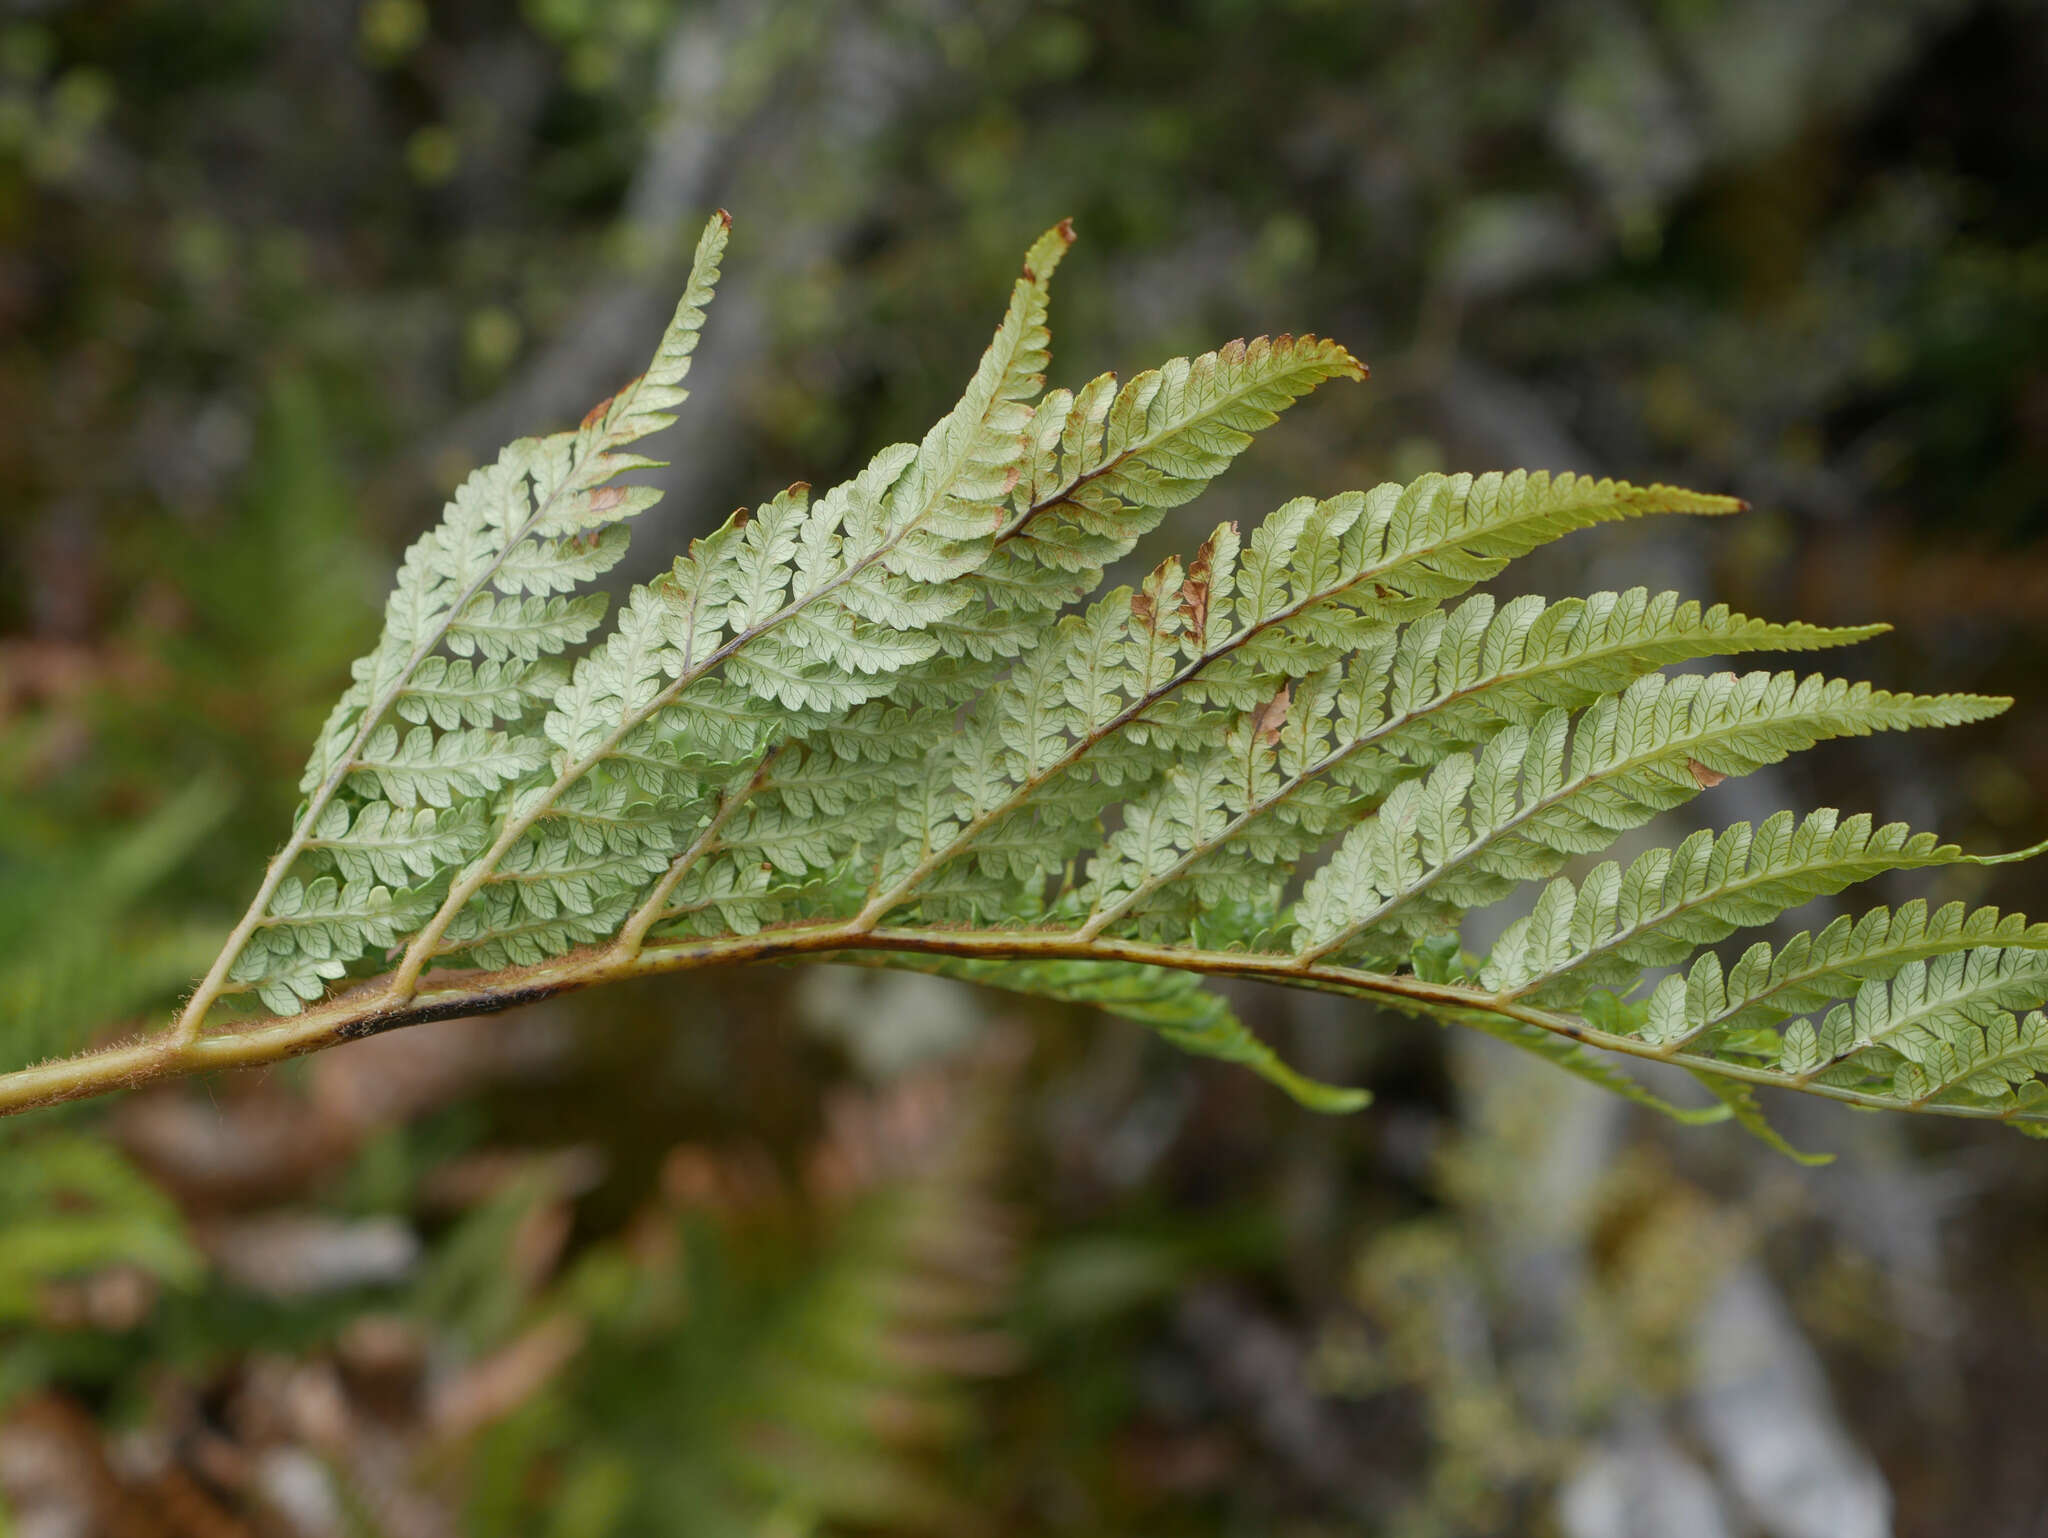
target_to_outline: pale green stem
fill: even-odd
[[[832,959],[834,953],[894,951],[987,960],[1058,960],[1136,963],[1336,992],[1452,1014],[1468,1012],[1513,1019],[1586,1046],[1765,1087],[1792,1089],[1850,1105],[1900,1110],[1900,1101],[1839,1085],[1805,1084],[1772,1069],[1661,1048],[1632,1037],[1603,1032],[1576,1018],[1536,1009],[1480,988],[1254,953],[1209,951],[1131,940],[1083,939],[1075,932],[910,930],[860,927],[857,919],[767,931],[755,935],[666,943],[627,954],[614,947],[581,951],[545,963],[489,973],[457,972],[436,975],[437,986],[410,996],[378,982],[323,1002],[296,1016],[271,1018],[243,1030],[180,1043],[159,1037],[0,1075],[0,1115],[202,1072],[268,1064],[411,1024],[504,1010],[620,979],[717,966]],[[1946,1103],[1920,1107],[1925,1112],[1978,1120],[2048,1122],[2048,1111]]]

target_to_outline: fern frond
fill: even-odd
[[[300,784],[307,798],[292,837],[275,860],[249,912],[181,1017],[180,1037],[196,1036],[207,1008],[229,978],[253,985],[273,1010],[319,994],[315,979],[332,979],[387,932],[382,923],[340,922],[310,927],[275,904],[290,901],[290,872],[339,796],[442,808],[481,800],[542,762],[540,745],[515,734],[449,729],[451,723],[520,718],[546,697],[538,661],[580,641],[597,619],[592,601],[559,599],[610,568],[626,548],[622,522],[653,502],[652,489],[613,485],[617,475],[654,463],[624,450],[673,421],[718,273],[730,222],[720,213],[703,230],[683,297],[646,373],[588,414],[575,432],[517,441],[458,488],[440,523],[408,551],[386,609],[384,629],[374,650],[354,665],[355,682],[330,713]],[[458,659],[479,651],[496,667],[479,698],[477,670],[435,655],[444,645]],[[439,737],[423,724],[400,736],[392,712],[408,721],[432,720],[445,729]]]
[[[1284,336],[1243,342],[1141,374],[1119,389],[1113,375],[1103,375],[1073,396],[1061,391],[1044,403],[1021,495],[1012,556],[1061,571],[1094,573],[1119,558],[1170,509],[1190,501],[1292,403],[1329,378],[1364,378],[1364,369],[1342,346],[1324,339]]]
[[[426,727],[415,727],[401,736],[395,724],[380,727],[357,752],[347,784],[363,796],[379,796],[398,808],[409,809],[423,804],[443,808],[488,796],[494,789],[536,768],[541,763],[539,745],[501,732],[467,730],[446,732],[438,736]]]
[[[435,656],[425,660],[396,699],[395,709],[402,721],[430,724],[448,733],[464,726],[487,727],[501,721],[515,721],[536,705],[550,699],[562,680],[559,671],[527,661],[487,660],[475,664],[465,659]]]
[[[1864,640],[1872,627],[1825,629],[1757,621],[1638,589],[1553,604],[1529,596],[1499,608],[1483,593],[1448,611],[1432,610],[1396,633],[1386,628],[1365,637],[1348,664],[1295,681],[1270,745],[1228,720],[1216,723],[1227,745],[1212,752],[1211,790],[1198,789],[1198,770],[1184,768],[1130,810],[1125,823],[1166,832],[1171,860],[1123,857],[1115,842],[1091,874],[1091,924],[1098,931],[1137,909],[1154,925],[1187,920],[1219,900],[1271,900],[1287,870],[1396,783],[1505,724],[1534,722],[1549,708],[1575,709],[1665,663],[1752,650],[1803,650]],[[1218,805],[1225,814],[1205,837],[1194,837],[1185,806]]]
[[[1775,1086],[1843,1101],[2047,1127],[2048,924],[1910,901],[1724,960],[1711,946],[1889,872],[1998,861],[1865,816],[1784,813],[1560,874],[1717,785],[1828,739],[1983,720],[2010,702],[1970,694],[1904,695],[1814,674],[1663,671],[1711,657],[1841,647],[1882,629],[1773,623],[1644,588],[1553,602],[1472,592],[1522,555],[1583,528],[1662,513],[1729,515],[1736,499],[1542,471],[1442,476],[1284,503],[1248,533],[1229,523],[1131,585],[1102,590],[1106,571],[1316,385],[1365,372],[1342,346],[1305,336],[1239,342],[1135,376],[1046,391],[1048,282],[1073,236],[1064,224],[1040,238],[959,401],[919,442],[888,446],[839,487],[791,486],[694,543],[662,578],[633,590],[601,637],[602,599],[578,589],[614,564],[650,491],[614,484],[677,404],[725,242],[722,216],[707,227],[684,298],[647,374],[568,433],[517,442],[467,481],[401,567],[382,635],[317,741],[292,834],[172,1033],[0,1078],[0,1109],[203,1067],[264,1060],[412,1021],[499,1008],[616,978],[703,966],[834,959],[923,968],[1126,1015],[1192,1050],[1244,1063],[1307,1103],[1339,1109],[1359,1096],[1301,1080],[1200,981],[1218,975],[1327,990],[1492,1034],[1643,1104],[1773,1138],[1753,1090]],[[1713,1091],[1706,1108],[1670,1107],[1615,1064],[1630,1056],[1678,1065]],[[1545,882],[1488,957],[1465,957],[1464,918]],[[252,990],[275,1018],[208,1032],[219,996]]]
[[[1482,979],[1499,993],[1551,1003],[1575,1003],[1591,987],[1616,985],[1650,967],[1670,965],[1741,929],[1766,924],[1788,909],[1887,872],[1950,864],[1966,858],[1960,849],[1895,823],[1874,829],[1867,814],[1845,819],[1825,808],[1799,820],[1786,811],[1755,827],[1739,822],[1718,835],[1702,829],[1674,849],[1653,849],[1638,857],[1625,872],[1615,861],[1599,865],[1578,885],[1559,879],[1544,890],[1532,914],[1511,924],[1494,947]]]
[[[1828,738],[1982,719],[2004,708],[2004,701],[1966,695],[1902,696],[1823,677],[1759,673],[1646,676],[1620,695],[1604,696],[1575,720],[1564,710],[1549,711],[1531,728],[1510,725],[1480,752],[1447,758],[1426,777],[1397,785],[1378,812],[1346,836],[1329,863],[1311,879],[1293,916],[1302,937],[1297,952],[1310,961],[1336,952],[1405,955],[1409,938],[1441,926],[1459,912],[1499,901],[1525,880],[1549,876],[1572,855],[1599,851],[1619,834],[1687,801],[1722,776],[1747,773]]]
[[[327,851],[345,883],[379,882],[399,888],[464,860],[480,848],[489,835],[478,805],[471,801],[449,814],[427,807],[410,810],[378,800],[359,807],[353,813],[342,803],[330,803],[304,846],[309,851]]]
[[[1968,1033],[2011,1022],[2010,1013],[2039,998],[2048,975],[2048,952],[1986,948],[1905,965],[1888,981],[1866,980],[1851,1001],[1832,1008],[1817,1024],[1801,1020],[1785,1031],[1780,1060],[1786,1072],[1803,1077],[1830,1076],[1831,1082],[1858,1084],[1952,1049],[1966,1051],[1982,1043]],[[1652,996],[1650,1033],[1660,1033],[1659,997]],[[1663,990],[1659,994],[1684,1000],[1686,990]]]
[[[1868,980],[1890,978],[1907,965],[1986,948],[2048,950],[2048,924],[2030,924],[2019,914],[2001,914],[1997,908],[1970,909],[1956,901],[1930,913],[1924,901],[1914,900],[1895,909],[1876,908],[1855,919],[1839,917],[1817,933],[1801,933],[1778,947],[1758,941],[1727,971],[1725,983],[1714,990],[1719,1001],[1711,1011],[1703,1011],[1698,1029],[1741,1032],[1826,1008],[1833,1000],[1853,994]]]
[[[1177,559],[1162,564],[1137,593],[1120,587],[1081,615],[1062,620],[1050,655],[1021,664],[995,691],[947,763],[933,760],[921,799],[905,811],[931,846],[896,880],[877,908],[920,891],[933,915],[969,917],[1006,909],[1015,886],[1055,869],[1089,840],[1093,816],[1119,792],[1156,778],[1193,746],[1199,751],[1227,733],[1226,721],[1198,707],[1254,708],[1355,649],[1365,665],[1354,673],[1366,689],[1380,689],[1388,620],[1410,608],[1401,587],[1450,595],[1498,569],[1488,550],[1524,548],[1589,523],[1659,511],[1727,512],[1734,501],[1565,476],[1494,475],[1477,478],[1429,476],[1409,487],[1286,504],[1266,521],[1245,549],[1232,526],[1219,528],[1184,571]],[[1131,882],[1149,882],[1171,846],[1171,831],[1134,808],[1142,827],[1120,852],[1137,856]],[[1225,773],[1209,765],[1184,793],[1202,800]],[[979,858],[979,879],[957,865],[969,853]],[[1529,618],[1526,606],[1508,624],[1511,631]]]
[[[1949,1030],[1919,1045],[1920,1050],[1895,1070],[1892,1093],[1907,1103],[1918,1107],[1948,1096],[1990,1106],[2014,1103],[2037,1109],[2048,1099],[2037,1076],[2048,1071],[2048,1015],[2032,1010],[2023,1019],[2001,1011],[1980,1027],[1976,1022],[1956,1022]]]
[[[529,662],[543,656],[559,653],[583,642],[602,620],[608,606],[602,593],[571,598],[509,598],[480,593],[471,598],[450,621],[444,644],[454,656],[465,658],[477,655],[492,661],[516,660]]]
[[[228,975],[236,983],[254,991],[272,1012],[286,1015],[323,996],[328,983],[346,976],[349,961],[371,949],[389,947],[418,927],[432,909],[422,894],[363,881],[339,882],[329,875],[309,882],[293,876],[280,884],[271,898],[265,922],[239,954]]]
[[[510,902],[501,888],[534,866],[539,824],[557,800],[624,750],[642,766],[664,746],[716,762],[720,744],[688,740],[693,691],[702,684],[713,708],[731,707],[733,692],[782,708],[779,737],[832,719],[889,690],[893,675],[933,657],[940,644],[931,627],[955,611],[965,594],[903,600],[972,571],[987,558],[1017,474],[1029,409],[1022,404],[1043,385],[1046,286],[1071,237],[1064,225],[1035,245],[1007,312],[959,404],[917,445],[886,448],[861,474],[812,503],[806,487],[794,487],[696,545],[659,584],[636,590],[609,640],[579,663],[544,722],[555,779],[521,800],[494,842],[457,880],[403,962],[400,976],[416,977],[452,930],[461,947],[492,954],[491,934],[518,924],[524,948],[577,942],[580,934],[552,927],[564,889],[555,877],[527,882]],[[599,905],[638,888],[664,865],[637,839],[608,864],[579,867],[568,890],[575,906]],[[730,810],[732,798],[687,775],[666,787],[677,795],[680,831]],[[746,883],[726,881],[717,906],[728,923],[757,929],[767,916],[744,905]],[[668,846],[694,862],[708,852],[702,839],[675,837]],[[658,894],[663,903],[690,872],[688,864],[675,866]],[[664,711],[668,734],[642,730]]]

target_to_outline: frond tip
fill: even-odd
[[[600,633],[606,600],[587,588],[624,553],[628,523],[657,493],[618,482],[678,407],[726,246],[726,217],[707,223],[683,296],[646,372],[564,434],[518,441],[468,479],[402,562],[381,635],[315,742],[293,831],[176,1026],[159,1039],[0,1076],[0,1110],[210,1066],[270,1060],[402,1023],[494,1009],[628,975],[753,962],[848,961],[929,970],[1135,1019],[1187,1050],[1245,1065],[1312,1107],[1343,1111],[1366,1097],[1297,1075],[1204,982],[1223,976],[1333,992],[1494,1035],[1638,1103],[1693,1121],[1732,1120],[1778,1145],[1755,1088],[2048,1128],[2048,927],[1993,910],[1908,902],[1777,941],[1717,949],[1810,901],[1893,872],[1999,861],[1863,815],[1782,812],[1600,862],[1626,834],[1821,740],[1980,721],[2011,702],[1973,695],[1906,696],[1816,673],[1690,670],[1707,658],[1845,647],[1883,629],[1776,623],[1644,588],[1552,601],[1477,591],[1522,555],[1583,528],[1662,514],[1731,515],[1737,499],[1562,473],[1454,474],[1286,502],[1248,532],[1231,522],[1127,587],[1104,575],[1308,392],[1367,371],[1342,345],[1310,336],[1257,337],[1135,375],[1047,390],[1049,284],[1074,236],[1064,221],[1035,242],[961,399],[917,442],[887,446],[838,487],[792,486],[689,546]],[[1628,1057],[1678,1065],[1712,1092],[1702,1107],[1672,1106],[1625,1071]],[[1465,920],[1541,885],[1486,957],[1466,954]],[[253,993],[273,1018],[215,1020],[218,1003]]]

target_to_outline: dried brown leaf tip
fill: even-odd
[[[1184,630],[1193,645],[1199,649],[1206,641],[1208,620],[1218,534],[1212,534],[1197,550],[1188,568],[1181,591],[1181,607],[1184,620]],[[1226,525],[1233,533],[1236,525]]]
[[[1139,624],[1155,635],[1165,636],[1176,632],[1181,611],[1180,597],[1183,589],[1182,571],[1178,557],[1168,557],[1154,569],[1131,599],[1131,613]]]
[[[625,503],[629,495],[628,488],[621,486],[613,485],[600,488],[589,495],[587,505],[590,512],[595,514],[609,511]]]
[[[616,398],[609,396],[594,405],[581,421],[580,430],[587,431],[600,423]]]
[[[1256,739],[1269,746],[1277,745],[1291,706],[1291,683],[1283,683],[1278,692],[1255,712],[1252,724],[1253,733]]]
[[[1048,234],[1059,242],[1061,252],[1071,247],[1076,237],[1071,217],[1063,220]],[[1035,265],[1028,257],[1022,269],[1024,279],[1028,282],[1036,282],[1040,276]],[[1053,253],[1056,261],[1059,253]]]
[[[1687,767],[1696,784],[1703,789],[1710,789],[1722,783],[1727,777],[1724,773],[1713,770],[1696,759],[1688,758]]]

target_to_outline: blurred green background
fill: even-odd
[[[1553,593],[1648,582],[1780,618],[1898,624],[1841,665],[1889,686],[2016,693],[2005,720],[1936,738],[1842,744],[1702,799],[1715,822],[1819,803],[1908,820],[1987,851],[2048,833],[2048,11],[2042,0],[1117,0],[1060,6],[1013,0],[3,0],[0,48],[0,1045],[8,1067],[135,1027],[199,972],[288,822],[305,745],[369,639],[395,559],[463,471],[512,436],[567,424],[641,366],[709,208],[732,210],[735,240],[658,509],[638,523],[632,576],[790,479],[828,483],[951,404],[1031,237],[1065,215],[1082,234],[1054,299],[1057,381],[1287,328],[1338,336],[1376,370],[1292,412],[1162,544],[1282,500],[1445,468],[1574,468],[1740,493],[1757,507],[1741,524],[1578,535],[1531,577]],[[618,988],[504,1018],[422,1027],[279,1070],[0,1123],[0,1535],[515,1535],[876,1533],[1850,1538],[2048,1533],[2048,1155],[2000,1133],[1781,1106],[1794,1140],[1841,1156],[1809,1172],[1722,1130],[1673,1130],[1475,1045],[1336,1001],[1245,994],[1250,1019],[1313,1073],[1374,1088],[1372,1110],[1330,1121],[1122,1025],[919,978],[818,971]],[[1931,892],[2043,908],[2039,868],[1953,876]]]

